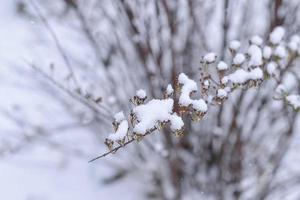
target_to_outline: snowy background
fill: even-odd
[[[119,155],[88,164],[88,160],[100,154],[106,150],[103,144],[104,139],[111,130],[110,125],[100,126],[92,120],[92,112],[85,112],[85,107],[79,104],[35,72],[30,65],[38,66],[48,73],[54,75],[59,81],[64,80],[68,70],[53,38],[43,23],[37,21],[36,17],[25,16],[20,14],[16,5],[17,0],[2,0],[0,8],[0,199],[7,200],[84,200],[105,199],[140,200],[146,198],[144,189],[150,188],[152,183],[144,170],[151,173],[155,169],[164,167],[159,156],[145,153],[149,158],[143,170],[143,162],[128,157],[129,152],[135,152],[139,148],[136,144],[123,151],[118,152]],[[96,57],[90,50],[83,36],[72,30],[78,28],[78,23],[70,17],[65,24],[54,20],[50,21],[62,43],[64,49],[68,50],[68,56],[79,63],[84,60],[90,76],[82,78],[83,87],[93,91],[93,96],[102,95],[108,93],[106,101],[107,105],[119,104],[116,99],[120,99],[123,107],[127,108],[128,94],[132,95],[137,87],[129,84],[127,79],[119,80],[118,84],[124,86],[118,91],[113,87],[104,92],[89,84],[88,79],[96,74],[89,68],[95,64]],[[295,174],[300,174],[300,158],[298,154],[300,145],[300,134],[296,133],[293,138],[280,173],[280,179],[289,178]],[[260,14],[260,18],[253,18],[248,29],[255,27],[255,34],[259,34],[265,31],[265,14],[259,10],[261,3],[257,3],[257,9],[253,6],[252,15]],[[206,29],[210,31],[210,39],[206,40],[211,49],[217,49],[221,43],[218,30],[214,23],[208,24]],[[295,200],[299,199],[300,193],[298,183],[300,179],[296,179],[294,184],[288,188],[289,194],[277,198]],[[115,175],[115,169],[120,169],[131,175],[108,185],[110,177]],[[188,200],[202,199],[201,192],[194,195],[190,192]],[[109,28],[104,20],[98,31],[109,32]],[[121,105],[108,107],[111,114],[118,111]],[[135,78],[142,83],[139,87],[144,88],[145,84],[145,76]],[[111,62],[115,65],[124,67],[117,59]],[[238,26],[238,20],[234,18],[232,27]],[[211,18],[218,20],[221,16],[217,14]],[[237,33],[231,33],[231,38],[237,37]],[[98,81],[94,84],[100,86],[104,82]],[[54,66],[55,70],[51,71],[48,66]],[[54,10],[60,6],[53,3]],[[86,70],[79,68],[79,74]],[[111,123],[109,117],[104,123]],[[102,76],[101,69],[96,72]],[[265,145],[272,147],[272,142]],[[299,130],[300,122],[295,130]],[[136,74],[141,73],[137,69]],[[128,167],[133,169],[127,171]],[[111,73],[116,73],[117,69]],[[158,137],[153,137],[155,141]]]
[[[85,131],[80,132],[80,126],[73,129],[66,138],[66,142],[60,139],[54,140],[71,147],[75,147],[81,150],[85,150],[89,152],[89,156],[78,158],[73,155],[62,153],[70,150],[60,151],[56,151],[43,142],[43,138],[39,139],[38,145],[31,145],[29,140],[23,145],[19,140],[14,141],[14,138],[30,134],[29,123],[42,125],[43,124],[54,124],[64,123],[68,119],[54,101],[52,101],[52,97],[44,93],[38,85],[40,83],[32,78],[32,71],[26,63],[34,59],[37,62],[49,63],[54,59],[59,60],[55,51],[50,51],[42,46],[53,46],[53,43],[44,27],[31,20],[22,18],[16,14],[15,1],[11,0],[6,1],[2,0],[0,8],[1,17],[0,20],[0,35],[1,39],[0,46],[0,95],[1,113],[0,118],[1,134],[1,150],[8,147],[4,145],[9,143],[12,152],[7,152],[1,151],[0,170],[0,199],[11,200],[58,200],[107,199],[114,199],[119,198],[131,200],[137,198],[136,194],[128,191],[128,184],[130,184],[130,188],[138,188],[139,184],[129,180],[109,186],[103,185],[101,177],[106,177],[110,172],[107,166],[104,162],[92,163],[88,163],[88,158],[92,158],[91,152],[95,151],[93,157],[102,149],[87,137],[85,137]],[[26,118],[26,122],[12,120],[6,115],[12,111],[17,119]],[[45,39],[41,41],[37,35]],[[14,124],[20,122],[21,126]],[[11,137],[6,137],[8,133]],[[60,119],[55,118],[59,115]]]

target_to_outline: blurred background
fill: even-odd
[[[89,164],[90,159],[107,151],[103,142],[112,129],[113,115],[122,110],[129,116],[131,106],[129,101],[137,89],[145,89],[149,98],[161,98],[168,83],[175,83],[177,74],[184,72],[195,80],[199,80],[200,56],[212,51],[218,54],[218,59],[230,62],[232,58],[228,48],[230,40],[241,40],[242,46],[247,47],[250,37],[257,35],[267,42],[270,32],[277,26],[285,27],[286,39],[295,34],[300,34],[300,0],[8,0],[2,0],[0,7],[0,175],[0,198],[7,200],[26,200],[137,199],[191,200],[240,199],[286,199],[295,200],[300,199],[300,158],[298,154],[300,143],[298,115],[279,102],[273,103],[272,92],[277,83],[271,81],[258,89],[235,91],[223,106],[210,108],[209,113],[199,124],[185,118],[185,136],[179,139],[171,136],[169,129],[149,136],[139,143],[134,143],[113,154]],[[290,93],[299,93],[299,58],[290,63],[295,69],[292,73],[283,74],[282,82]]]

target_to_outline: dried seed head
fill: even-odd
[[[197,122],[201,120],[202,118],[203,120],[203,118],[206,113],[207,112],[198,111],[194,109],[193,109],[191,113],[191,115],[192,121]]]
[[[134,134],[134,139],[138,141],[139,142],[143,139],[144,135],[143,134],[135,133]]]
[[[174,133],[175,137],[182,137],[184,134],[184,128],[183,128],[179,130],[176,130]]]
[[[170,98],[171,98],[174,93],[174,90],[171,84],[168,84],[168,85],[164,93],[164,97],[165,99]]]
[[[104,144],[108,147],[109,151],[112,151],[113,150],[113,146],[114,142],[111,140],[106,138],[104,143],[106,143]]]
[[[122,139],[117,141],[117,142],[119,145],[124,146],[125,142],[125,138]]]

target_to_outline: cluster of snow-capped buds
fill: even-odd
[[[197,83],[193,80],[189,78],[183,73],[181,73],[178,77],[177,86],[179,89],[179,101],[178,99],[179,107],[179,113],[182,115],[186,114],[191,114],[193,122],[194,121],[198,121],[203,118],[203,117],[207,112],[208,107],[206,103],[203,99],[192,99],[191,96],[198,91]],[[209,82],[208,82],[205,88],[209,89]],[[209,81],[208,79],[206,80]]]
[[[168,84],[168,85],[165,91],[164,92],[164,96],[163,94],[164,98],[164,99],[171,98],[172,98],[173,94],[174,94],[174,90],[171,84]]]
[[[207,65],[211,64],[215,62],[217,58],[217,55],[215,53],[211,52],[202,57],[202,60],[201,58],[200,63],[202,63],[206,65]]]
[[[289,93],[286,88],[283,84],[279,84],[281,85],[278,85],[275,91],[275,93],[273,97],[276,100],[282,100],[290,106],[296,111],[299,112],[300,110],[300,95],[298,94],[289,94]]]
[[[200,79],[201,87],[201,91],[203,94],[207,94],[208,90],[209,91],[211,84],[211,78],[209,74],[208,76],[204,76],[204,77]]]
[[[231,91],[227,91],[230,89],[228,88],[221,88],[217,90],[216,95],[214,98],[215,102],[220,105],[221,104],[228,98],[228,93]]]
[[[146,103],[147,96],[145,90],[138,90],[135,95],[131,100],[135,107],[130,111],[130,118],[132,134],[128,135],[129,126],[128,122],[122,113],[117,114],[113,123],[115,133],[111,134],[106,138],[105,143],[112,150],[115,140],[119,145],[123,145],[127,138],[139,141],[146,135],[150,133],[163,128],[170,124],[170,128],[177,137],[183,135],[184,125],[182,118],[183,115],[189,115],[193,121],[199,121],[204,117],[208,110],[208,104],[213,103],[220,105],[226,100],[231,92],[240,86],[247,88],[259,86],[267,77],[274,77],[276,79],[280,75],[279,71],[283,69],[285,64],[289,63],[290,59],[294,58],[300,55],[300,36],[292,36],[288,44],[283,42],[284,30],[282,27],[278,27],[270,34],[269,41],[265,44],[259,36],[254,36],[250,39],[248,49],[245,53],[240,52],[241,43],[236,40],[229,43],[229,47],[232,57],[230,65],[221,60],[217,62],[217,55],[211,52],[202,57],[201,62],[202,63],[200,84],[201,86],[201,98],[197,99],[191,99],[192,95],[198,91],[197,83],[182,72],[178,77],[174,89],[170,83],[163,94],[163,99],[152,99]],[[283,92],[280,98],[290,105],[296,110],[300,110],[300,95],[289,95]],[[210,68],[212,64],[216,64],[218,81],[214,80]],[[178,108],[174,113],[174,97],[178,97]]]
[[[227,65],[224,61],[220,61],[217,66],[219,76],[220,80],[220,85],[222,88],[229,86],[232,90],[239,86],[244,86],[247,88],[252,87],[256,87],[260,85],[266,77],[273,77],[278,79],[279,71],[283,69],[288,62],[288,60],[294,58],[300,54],[300,37],[296,35],[292,36],[289,43],[287,44],[283,42],[284,34],[285,30],[281,27],[276,27],[270,35],[269,40],[265,45],[262,39],[258,36],[253,36],[250,40],[248,50],[244,53],[239,52],[241,45],[239,41],[235,40],[229,43],[229,49],[232,54],[232,65]],[[233,71],[233,72],[226,74],[227,71]],[[230,70],[230,66],[235,68]]]
[[[132,103],[137,106],[138,105],[143,104],[147,98],[146,93],[144,90],[141,89],[137,91],[135,95],[131,100]]]
[[[114,149],[113,148],[114,142],[116,142],[120,145],[124,145],[127,135],[128,137],[129,126],[128,122],[125,117],[123,112],[119,112],[114,116],[114,120],[112,123],[114,131],[114,133],[112,133],[105,139],[105,143],[109,149],[110,150]]]

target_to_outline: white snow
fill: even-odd
[[[221,80],[222,85],[223,84],[227,84],[229,80],[228,76],[224,76]]]
[[[235,65],[239,65],[243,64],[244,60],[245,62],[245,58],[244,54],[240,53],[236,54],[236,55],[233,60],[233,64]]]
[[[226,98],[227,96],[227,91],[224,89],[221,88],[217,90],[217,97],[222,98]]]
[[[283,27],[279,26],[277,27],[271,32],[270,37],[270,42],[274,45],[278,45],[282,40],[285,34],[285,31]]]
[[[207,106],[205,102],[202,99],[198,100],[194,100],[190,98],[191,93],[196,92],[197,90],[197,85],[195,81],[191,79],[190,79],[183,73],[181,73],[178,78],[178,81],[182,86],[181,90],[181,94],[179,98],[179,103],[181,106],[185,106],[187,107],[191,105],[193,108],[199,111],[206,112],[207,110]]]
[[[256,80],[263,79],[263,71],[258,67],[254,69],[249,72],[248,71],[249,76],[249,80]]]
[[[121,140],[125,138],[128,132],[128,127],[129,129],[128,121],[126,120],[122,120],[124,121],[121,121],[115,133],[112,133],[106,138],[111,140],[113,141],[116,141]]]
[[[288,44],[289,49],[293,52],[296,52],[300,46],[300,37],[297,35],[293,35],[291,38],[289,43]]]
[[[217,55],[215,53],[211,52],[207,54],[203,57],[203,61],[208,64],[215,62],[215,61],[217,57]]]
[[[40,137],[27,128],[23,129],[12,123],[12,126],[1,118],[0,128],[1,136],[0,186],[1,190],[0,199],[7,200],[36,200],[40,199],[49,200],[115,199],[130,200],[143,199],[142,188],[139,183],[142,179],[131,176],[111,184],[105,184],[102,180],[116,173],[111,164],[88,163],[87,160],[106,150],[102,142],[105,126],[99,124],[97,139],[92,133],[94,128],[88,124],[81,127],[78,117],[80,112],[84,111],[81,116],[89,116],[89,112],[80,105],[76,104],[58,91],[54,93],[52,84],[33,73],[28,64],[32,62],[45,70],[51,62],[56,65],[54,77],[60,82],[60,77],[65,75],[64,65],[47,30],[40,22],[39,17],[30,15],[32,7],[29,1],[10,0],[1,2],[0,10],[1,16],[0,21],[1,27],[6,27],[0,29],[1,42],[0,47],[0,103],[3,110],[11,110],[11,105],[20,106],[21,112],[14,111],[15,116],[23,121],[34,129],[36,128],[47,135]],[[85,56],[90,52],[84,43],[76,43],[73,36],[74,29],[68,26],[57,25],[64,19],[56,20],[48,18],[48,8],[55,6],[59,11],[63,2],[58,3],[52,1],[47,5],[43,5],[43,2],[33,1],[40,5],[62,45],[68,56],[74,58],[80,63],[84,57],[87,66],[92,56]],[[14,138],[17,145],[21,145],[19,151],[11,152],[1,144]],[[26,3],[25,13],[18,12],[16,2]],[[23,134],[27,137],[26,131],[30,132],[30,141],[22,144]],[[9,128],[14,134],[8,134],[5,127]],[[54,131],[58,126],[66,127],[61,130]],[[135,192],[128,193],[128,186]],[[62,82],[68,87],[67,80]],[[74,118],[78,120],[73,121],[69,117]],[[123,162],[123,167],[129,165]],[[65,110],[70,107],[70,112]],[[117,158],[122,161],[121,156]],[[65,44],[74,44],[69,46]]]
[[[136,90],[136,96],[141,99],[142,99],[146,98],[146,94],[145,90],[141,89],[140,88],[137,92]]]
[[[267,60],[271,58],[272,52],[272,48],[268,46],[265,46],[263,49],[263,58]]]
[[[271,62],[267,64],[266,69],[268,74],[270,75],[274,75],[275,72],[277,68],[277,63],[273,62]]]
[[[170,122],[170,126],[173,131],[178,130],[180,130],[183,126],[184,125],[182,119],[174,113],[173,112],[173,106],[174,102],[173,99],[164,99],[160,100],[158,99],[154,99],[143,105],[138,106],[133,109],[133,113],[136,115],[138,122],[134,127],[133,130],[134,133],[144,134],[154,128],[158,123],[169,122]]]
[[[232,41],[231,41],[229,45],[229,49],[233,50],[234,51],[238,51],[239,47],[240,49],[241,44],[238,40],[234,40]]]
[[[183,128],[184,124],[183,120],[182,119],[182,118],[177,115],[174,114],[169,116],[170,123],[170,127],[172,131],[182,130],[181,129]]]
[[[194,101],[190,98],[190,94],[197,91],[197,85],[195,81],[190,79],[183,73],[181,73],[178,78],[178,83],[182,85],[181,92],[181,94],[179,98],[179,104],[183,106],[189,106]]]
[[[228,79],[232,82],[237,84],[241,84],[245,83],[250,80],[258,80],[263,78],[263,71],[259,68],[258,67],[250,71],[246,71],[243,69],[239,69],[237,70],[233,73],[229,75],[228,74]]]
[[[174,90],[171,84],[168,84],[166,90],[167,95],[172,95],[174,91]]]
[[[228,65],[223,61],[220,61],[217,66],[217,69],[221,71],[222,70],[227,70],[228,69]]]
[[[205,112],[207,112],[208,107],[207,106],[206,102],[202,99],[198,99],[200,100],[193,100],[193,108],[198,111]]]
[[[276,47],[274,51],[274,55],[280,58],[282,58],[286,57],[287,54],[286,49],[284,46],[280,45]]]
[[[205,89],[209,89],[210,83],[210,81],[208,80],[204,80],[203,84]]]
[[[300,107],[300,96],[298,95],[292,94],[294,95],[289,95],[286,97],[286,101],[295,109],[299,109]]]
[[[259,66],[263,64],[262,56],[262,52],[261,48],[260,48],[256,45],[252,45],[248,48],[248,52],[247,52],[250,57],[249,62],[249,66]]]
[[[125,116],[123,112],[122,111],[117,113],[114,115],[115,122],[116,121],[118,123],[122,121],[123,120],[125,120]]]
[[[260,36],[256,35],[254,36],[250,39],[250,43],[255,45],[260,46],[263,44],[263,40]]]

